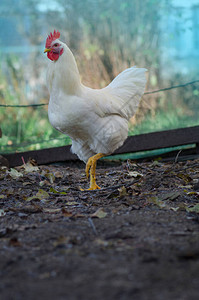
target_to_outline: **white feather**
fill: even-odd
[[[147,70],[143,68],[138,68],[134,67],[127,69],[121,73],[106,87],[102,89],[92,89],[81,84],[78,69],[73,54],[64,43],[57,41],[63,46],[64,51],[57,61],[50,62],[47,74],[47,81],[50,97],[48,112],[50,123],[58,130],[68,135],[72,141],[72,152],[77,154],[80,159],[87,163],[88,158],[98,153],[110,154],[123,144],[128,134],[128,119],[133,116],[138,106],[140,99],[144,92],[146,81],[145,73]]]

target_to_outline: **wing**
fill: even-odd
[[[146,83],[146,78],[145,73],[147,70],[143,68],[132,67],[132,68],[127,69],[121,73],[106,87],[100,90],[96,90],[85,87],[86,89],[86,94],[88,94],[83,97],[89,98],[90,105],[94,107],[93,108],[97,114],[101,117],[114,114],[119,115],[126,119],[130,119],[135,113],[139,104],[141,98],[144,92]]]

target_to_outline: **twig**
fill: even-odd
[[[105,192],[110,190],[112,191],[116,191],[117,189],[123,187],[121,186],[128,187],[140,181],[140,179],[137,179],[135,180],[134,181],[127,184],[122,184],[109,187],[103,188],[96,190],[92,191],[94,190],[85,190],[83,191],[89,193],[98,192]]]
[[[183,149],[179,150],[175,158],[174,164],[175,163],[177,163],[178,159],[179,156],[182,151],[182,150]]]
[[[26,164],[23,156],[21,157],[24,167]]]
[[[91,227],[92,228],[95,235],[98,235],[96,228],[91,218],[89,216],[88,221]]]

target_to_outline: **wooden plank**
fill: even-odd
[[[171,147],[184,145],[191,144],[199,144],[199,126],[193,126],[195,127],[184,128],[166,131],[155,132],[128,137],[123,146],[116,150],[113,154],[120,154],[151,150]],[[56,162],[61,162],[65,161],[78,160],[78,157],[70,152],[70,145],[66,146],[58,147],[34,151],[30,151],[10,154],[2,155],[9,160],[10,167],[17,166],[22,164],[22,156],[25,162],[30,158],[35,159],[38,164],[46,164]]]
[[[60,161],[61,162],[69,160],[78,160],[78,157],[74,154],[72,154],[70,150],[71,147],[72,146],[68,145],[66,146],[44,149],[33,151],[22,152],[18,153],[6,154],[3,155],[9,162],[10,167],[18,166],[23,164],[22,157],[26,163],[31,157],[31,159],[35,159],[39,165],[42,164],[46,164]]]
[[[193,127],[183,128],[166,131],[156,132],[145,134],[137,135],[129,137],[128,138],[123,145],[123,146],[116,150],[114,154],[120,154],[124,153],[144,151],[164,148],[171,147],[179,146],[183,145],[199,143],[199,126],[195,126]]]

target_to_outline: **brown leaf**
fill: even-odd
[[[56,213],[57,213],[61,211],[61,208],[43,208],[43,211],[49,213],[53,213],[51,214]]]
[[[29,162],[25,164],[24,163],[23,167],[26,173],[37,172],[39,171],[39,168],[36,166],[32,165],[32,164],[33,163]]]
[[[187,195],[194,195],[198,197],[199,197],[199,192],[195,191],[188,192],[186,191],[184,192],[187,192]]]
[[[6,214],[6,212],[2,209],[0,209],[0,217],[4,217]]]
[[[186,211],[190,212],[194,212],[199,214],[199,203],[195,205],[194,206],[189,208],[187,206]]]
[[[32,183],[30,182],[23,182],[23,186],[32,185]]]
[[[143,177],[143,174],[136,171],[129,171],[128,174],[129,176],[137,178],[135,177]]]
[[[8,174],[14,179],[16,179],[20,177],[23,177],[23,174],[22,173],[17,171],[16,169],[12,168],[11,167],[10,171],[7,171]]]
[[[192,178],[188,175],[184,173],[178,173],[177,176],[178,177],[182,179],[186,184],[190,183],[192,180]]]
[[[181,195],[180,192],[176,191],[172,192],[174,191],[164,194],[160,195],[159,198],[160,200],[165,201],[163,200],[168,200],[172,201],[179,197]]]
[[[69,242],[70,238],[65,236],[59,236],[57,240],[54,242],[53,243],[54,247],[60,247],[64,246]]]
[[[165,203],[161,200],[159,200],[157,196],[153,196],[153,197],[148,198],[148,201],[156,205],[160,208],[161,208],[161,209],[166,207],[166,203]]]
[[[22,246],[21,245],[21,244],[16,237],[12,237],[14,238],[11,238],[9,242],[9,246],[18,247]]]
[[[95,213],[91,214],[91,217],[94,218],[105,218],[107,216],[107,212],[104,212],[106,211],[102,208],[101,208],[97,209],[97,211]]]
[[[120,197],[128,195],[127,191],[125,186],[120,187],[122,188],[118,188],[119,194]]]
[[[52,185],[55,180],[55,177],[53,173],[46,173],[46,175],[45,175],[49,180]]]
[[[55,177],[58,178],[63,178],[63,176],[62,172],[58,171],[57,170],[54,174]]]
[[[70,206],[76,206],[81,204],[75,201],[67,201],[65,204],[65,205]]]
[[[72,212],[68,211],[64,206],[61,210],[64,216],[67,217],[72,217],[73,216]]]
[[[40,199],[38,200],[48,199],[49,198],[49,194],[45,191],[43,189],[39,189],[39,190],[36,194],[35,196],[29,197],[25,200],[28,201],[30,201],[34,199]]]
[[[39,182],[40,187],[43,187],[44,185],[51,186],[51,184],[48,180],[44,180]]]

